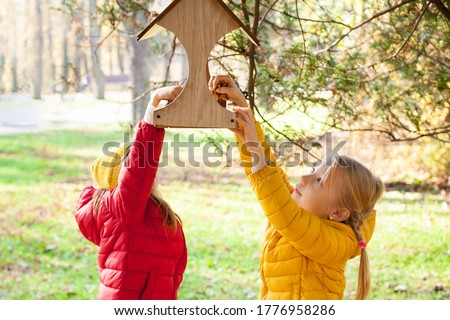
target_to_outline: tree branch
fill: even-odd
[[[177,42],[176,44],[177,37],[174,35],[172,43],[172,48],[171,55],[170,55],[168,64],[166,70],[164,82],[163,82],[165,87],[166,86],[168,81],[170,69],[173,59],[173,58],[175,54],[176,48]]]
[[[404,41],[401,46],[397,49],[395,53],[381,60],[376,62],[369,65],[363,66],[356,68],[348,69],[351,71],[359,70],[364,69],[375,67],[375,66],[388,61],[392,59],[397,58],[398,54],[400,53],[412,36],[417,29],[418,26],[424,15],[431,3],[431,1],[430,1],[423,7],[418,17],[415,22],[413,28],[408,36]]]
[[[424,15],[431,3],[432,2],[428,2],[422,9],[422,10],[418,18],[417,18],[412,30],[407,38],[403,43],[392,57],[392,58],[396,58],[397,56],[401,51],[410,39],[413,34],[416,30],[418,26]]]
[[[265,13],[261,20],[259,21],[257,29],[258,28],[259,30],[259,25],[260,27],[265,20],[268,14],[273,8],[279,0],[275,0],[270,6],[266,12]]]
[[[336,40],[329,46],[328,47],[318,51],[315,53],[318,54],[331,50],[334,47],[339,43],[347,36],[352,32],[368,23],[377,18],[385,14],[395,10],[398,8],[410,3],[418,1],[419,0],[407,0],[405,1],[392,7],[382,11],[376,14],[370,18],[353,27],[344,34],[339,38]]]
[[[276,129],[275,128],[273,125],[266,120],[259,110],[259,109],[256,105],[254,108],[263,121],[263,123],[267,124],[271,129],[285,138],[290,142],[301,148],[303,150],[307,152],[315,159],[320,161],[321,159],[314,155],[309,152],[311,151],[305,148],[300,144],[282,132]]]
[[[222,41],[223,42],[218,42],[219,45],[228,50],[235,52],[239,55],[247,55],[247,51],[242,49],[238,47],[238,48],[227,45],[226,43]]]
[[[385,130],[372,128],[356,128],[346,129],[334,126],[335,129],[345,132],[375,132],[387,135],[392,142],[400,142],[415,141],[420,139],[424,137],[430,137],[437,140],[443,142],[448,143],[450,142],[441,139],[436,136],[438,135],[448,133],[450,133],[450,127],[439,131],[434,130],[429,132],[423,133],[410,132],[417,135],[413,137],[400,137],[396,136],[393,132]]]
[[[296,2],[296,11],[297,19],[301,33],[303,41],[303,48],[305,54],[307,51],[306,45],[306,41],[304,31],[300,17],[298,5],[298,0]],[[303,68],[301,68],[300,71],[299,78],[302,79],[303,73]],[[303,53],[302,58],[302,63],[304,66],[305,60],[305,56]]]
[[[446,19],[450,20],[450,10],[443,4],[441,0],[431,0],[431,1],[444,16]]]
[[[254,43],[250,43],[250,46],[248,54],[249,58],[249,79],[247,89],[249,97],[250,107],[252,110],[255,106],[255,91],[256,73],[257,75],[256,68],[256,47]],[[255,0],[254,11],[254,17],[252,29],[251,29],[253,33],[256,37],[258,31],[260,8],[260,0]],[[245,2],[243,0],[243,5]],[[246,16],[248,17],[248,12]]]
[[[341,25],[349,29],[352,27],[342,22],[330,19],[331,20],[319,20],[304,18],[300,18],[302,21],[318,23],[326,24],[327,23],[332,24],[336,24]],[[290,18],[292,18],[296,19],[297,17],[294,16],[282,11],[272,8],[272,10],[276,12],[284,15]],[[263,4],[261,5],[264,7],[269,8]]]

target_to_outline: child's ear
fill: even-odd
[[[339,208],[337,209],[329,215],[330,220],[341,222],[347,220],[350,215],[350,210],[346,208]]]

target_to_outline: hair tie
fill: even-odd
[[[359,242],[359,246],[363,249],[365,249],[367,247],[367,243],[363,240],[360,240]]]

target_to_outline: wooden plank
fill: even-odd
[[[234,13],[222,0],[199,0],[198,5],[203,5],[207,1],[215,1],[219,3],[228,13],[238,24],[240,28],[242,28],[244,33],[248,39],[254,43],[255,45],[259,46],[259,42],[255,35],[252,32]],[[145,35],[150,32],[152,28],[156,26],[160,20],[164,18],[173,8],[177,6],[179,2],[184,0],[175,0],[159,15],[142,31],[138,34],[137,39],[138,41],[142,39],[146,39]]]
[[[166,14],[170,12],[181,0],[174,0],[170,5],[153,20],[144,30],[139,33],[137,37],[137,41],[141,40],[145,35],[148,32],[162,19],[164,18]]]
[[[217,1],[207,0],[184,0],[178,2],[163,18],[159,20],[158,24],[176,34],[186,51],[189,65],[189,77],[181,94],[171,103],[165,107],[154,110],[154,122],[156,126],[163,127],[217,128],[236,128],[235,114],[227,110],[214,99],[208,87],[209,75],[207,63],[210,54],[218,40],[240,26]]]
[[[216,0],[228,13],[238,24],[243,30],[244,33],[250,41],[251,41],[257,46],[259,46],[259,42],[255,35],[234,13],[222,0]]]

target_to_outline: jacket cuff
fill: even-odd
[[[271,175],[277,172],[277,168],[269,165],[256,172],[249,175],[248,174],[248,178],[252,184],[263,180],[270,176]]]
[[[153,124],[153,109],[150,109],[148,107],[143,118],[143,121],[148,124]]]

